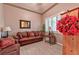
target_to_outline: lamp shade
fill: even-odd
[[[11,31],[11,28],[10,27],[6,27],[2,30],[5,31]]]

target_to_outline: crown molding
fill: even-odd
[[[10,3],[2,3],[5,5],[11,6],[22,10],[29,11],[35,13],[42,15],[41,13],[34,11],[31,10],[26,8],[15,5],[14,5]]]
[[[58,5],[58,3],[54,3],[54,4],[42,13],[42,15],[49,11],[51,9]]]
[[[5,5],[11,6],[22,10],[29,11],[35,13],[42,15],[49,11],[49,10],[53,8],[57,5],[58,5],[58,3],[54,3],[52,6],[47,9],[42,13],[37,12],[26,8],[22,7],[9,3],[2,3]]]

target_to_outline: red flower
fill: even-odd
[[[58,30],[64,34],[65,35],[76,35],[79,31],[79,21],[78,23],[79,20],[79,19],[78,19],[74,16],[70,16],[66,15],[66,16],[62,18],[62,19],[57,22],[57,30]]]
[[[75,35],[77,32],[77,27],[76,29],[74,23],[70,28],[68,32],[69,32],[69,34]]]

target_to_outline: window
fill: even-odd
[[[56,28],[56,22],[61,19],[61,16],[56,16],[52,18],[46,18],[45,23],[45,31],[48,32],[49,32],[49,28],[50,26],[51,28],[50,32],[51,31],[57,31]]]

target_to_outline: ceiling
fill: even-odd
[[[51,8],[55,6],[54,5],[57,3],[11,3],[7,5],[14,5],[12,6],[18,7],[22,9],[24,9],[34,12],[41,14],[45,13],[46,12]]]

